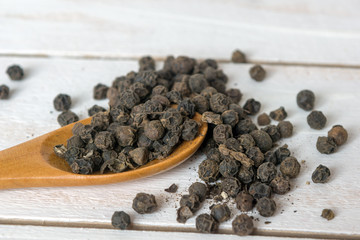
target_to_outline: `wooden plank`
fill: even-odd
[[[205,234],[195,233],[173,232],[140,231],[125,230],[125,231],[120,230],[104,229],[76,228],[50,227],[30,226],[20,226],[0,225],[0,235],[1,239],[21,240],[19,239],[57,240],[70,239],[75,240],[79,239],[96,240],[101,239],[116,240],[125,238],[129,240],[164,240],[170,238],[180,240],[187,240],[191,239],[198,240],[205,238],[209,240],[221,239],[228,240],[240,238],[238,236],[222,234]],[[294,239],[292,238],[280,237],[252,236],[245,236],[240,239],[246,239],[273,240],[278,239],[283,240]],[[305,240],[310,238],[296,238],[300,240]]]
[[[274,217],[268,218],[259,217],[258,213],[254,211],[248,214],[260,219],[255,222],[257,234],[311,236],[321,236],[360,237],[360,202],[359,198],[360,186],[356,184],[359,180],[360,163],[358,159],[360,140],[360,130],[355,119],[359,119],[360,101],[357,94],[360,88],[360,69],[317,68],[265,66],[268,76],[264,82],[259,83],[250,79],[248,75],[249,64],[220,64],[229,77],[229,87],[239,87],[244,94],[242,104],[247,98],[254,97],[262,102],[262,111],[268,112],[281,106],[285,107],[289,115],[288,119],[295,124],[295,136],[280,143],[287,143],[294,155],[300,160],[305,160],[299,177],[292,182],[293,189],[288,195],[275,197],[278,209]],[[136,229],[171,231],[195,231],[195,218],[190,219],[186,224],[177,223],[175,216],[181,194],[185,194],[189,185],[197,179],[197,166],[205,156],[199,153],[178,167],[167,172],[150,178],[124,183],[100,186],[57,188],[41,188],[8,190],[0,191],[0,223],[19,223],[41,225],[62,225],[110,228],[110,218],[114,211],[123,210],[129,213]],[[0,101],[1,116],[0,114],[0,150],[27,140],[57,128],[56,117],[52,104],[53,97],[60,92],[68,93],[74,98],[73,110],[85,118],[87,108],[96,102],[92,98],[92,87],[99,82],[110,84],[115,77],[137,68],[137,63],[133,61],[117,61],[14,58],[0,58],[0,72],[5,72],[5,67],[13,63],[18,63],[25,67],[27,77],[22,81],[15,82],[8,80],[2,81],[12,88],[11,99]],[[317,97],[316,108],[323,111],[329,119],[325,129],[320,131],[312,130],[307,126],[306,119],[307,113],[297,107],[295,97],[298,91],[305,88],[313,89]],[[333,124],[342,124],[348,129],[350,136],[347,144],[341,147],[337,153],[330,155],[322,155],[314,148],[317,136],[324,135]],[[159,204],[159,210],[150,215],[137,215],[131,207],[132,200],[136,193],[145,191],[155,195]],[[307,185],[305,181],[311,181],[311,172],[320,164],[326,164],[331,170],[333,175],[329,183]],[[327,221],[319,217],[323,208],[333,208],[337,217],[331,221]],[[162,191],[172,183],[179,184],[179,190],[175,195]],[[220,233],[231,233],[231,220],[221,225]],[[209,212],[209,207],[213,202],[207,200],[198,213]],[[234,216],[239,213],[230,202],[231,211]],[[106,106],[106,101],[96,101],[101,105]],[[271,220],[270,224],[264,223]]]
[[[359,45],[360,33],[359,1],[353,0],[338,1],[334,0],[306,1],[298,0],[289,2],[285,0],[269,1],[242,1],[230,0],[217,2],[204,0],[194,2],[190,0],[162,1],[149,1],[145,0],[127,1],[106,0],[88,1],[36,0],[32,1],[12,0],[5,0],[0,2],[0,55],[16,55],[118,58],[131,58],[149,54],[162,58],[170,53],[177,55],[184,54],[200,58],[212,58],[229,60],[232,50],[239,48],[246,53],[250,61],[255,62],[306,64],[310,63],[330,65],[360,66],[360,49]]]

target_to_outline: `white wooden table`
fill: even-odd
[[[83,118],[87,117],[87,109],[94,104],[106,106],[106,101],[96,101],[92,99],[92,87],[100,82],[110,85],[114,78],[137,68],[137,58],[149,54],[160,60],[169,54],[188,55],[198,58],[213,58],[221,61],[220,66],[230,78],[228,86],[240,88],[246,98],[254,97],[263,103],[261,112],[268,112],[282,105],[287,109],[290,121],[295,125],[295,135],[285,141],[298,160],[305,160],[299,177],[292,182],[293,188],[288,195],[274,197],[279,208],[273,218],[261,218],[256,211],[248,213],[256,218],[254,235],[243,239],[316,238],[360,238],[360,160],[360,129],[358,121],[360,114],[360,1],[297,1],[238,1],[234,0],[218,1],[154,1],[138,0],[125,2],[112,0],[85,1],[43,0],[24,1],[16,0],[0,0],[0,84],[5,83],[11,87],[11,99],[0,101],[0,151],[58,128],[52,100],[60,92],[68,93],[73,99],[73,110]],[[177,168],[153,177],[130,182],[99,186],[56,188],[13,189],[0,191],[0,239],[144,239],[203,239],[204,235],[196,233],[194,217],[185,224],[176,223],[175,213],[181,194],[186,192],[189,185],[198,178],[196,173],[199,162],[206,157],[201,154],[197,154]],[[311,130],[306,123],[307,114],[296,106],[295,97],[298,91],[306,88],[312,89],[317,96],[316,107],[327,115],[328,122],[324,130]],[[329,156],[318,153],[315,147],[317,137],[325,134],[335,124],[343,124],[350,133],[348,143],[340,148],[338,152]],[[155,214],[140,216],[131,209],[131,202],[136,193],[142,190],[156,195],[160,208]],[[131,230],[123,231],[112,229],[111,216],[115,210],[126,210],[132,217],[133,225]],[[333,171],[330,183],[306,185],[306,181],[311,181],[311,173],[319,163],[326,165]],[[258,83],[249,79],[248,70],[255,63],[262,63],[269,75],[264,82]],[[23,81],[10,81],[4,73],[13,62],[25,67],[26,76]],[[231,220],[220,226],[219,235],[205,235],[209,239],[238,239],[231,232]],[[233,64],[229,62],[231,52],[238,47],[248,56],[248,64]],[[320,217],[322,208],[332,208],[335,212],[336,218],[329,222]],[[165,193],[164,189],[173,183],[179,184],[179,191],[175,194]],[[208,212],[212,201],[205,203],[199,213]],[[233,215],[238,213],[230,203]]]

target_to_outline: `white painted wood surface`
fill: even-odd
[[[251,61],[310,64],[347,65],[360,65],[360,2],[355,0],[324,0],[314,1],[310,0],[242,1],[231,0],[221,1],[192,0],[159,1],[137,0],[127,1],[105,0],[88,1],[38,0],[29,1],[17,0],[1,0],[0,5],[0,55],[48,55],[52,56],[133,58],[146,54],[163,57],[170,53],[191,55],[200,58],[210,57],[229,60],[232,51],[236,48],[243,50]]]
[[[220,64],[230,79],[228,87],[239,87],[244,94],[241,104],[248,98],[253,97],[261,101],[263,105],[261,111],[268,112],[281,106],[285,107],[289,115],[288,119],[295,124],[295,135],[286,141],[294,155],[300,160],[307,160],[302,166],[300,176],[292,182],[293,189],[288,195],[275,197],[278,209],[274,217],[268,218],[260,217],[255,210],[249,214],[260,220],[255,222],[256,234],[296,236],[317,236],[360,237],[360,186],[355,184],[359,181],[360,162],[358,160],[360,141],[360,128],[355,120],[359,118],[360,102],[358,95],[360,88],[360,69],[303,67],[265,66],[269,76],[261,83],[251,80],[248,75],[249,64]],[[57,188],[40,188],[4,190],[0,191],[0,223],[12,223],[42,225],[81,226],[111,228],[110,219],[113,212],[117,210],[127,211],[132,218],[134,229],[170,231],[194,231],[195,218],[190,219],[186,224],[177,223],[175,215],[180,197],[191,183],[198,179],[196,171],[198,165],[204,156],[199,153],[177,168],[153,177],[130,182],[100,186]],[[106,101],[92,101],[92,87],[99,82],[110,84],[115,77],[137,68],[137,63],[132,61],[88,60],[15,58],[3,57],[0,61],[0,72],[4,72],[6,67],[13,63],[21,64],[25,69],[27,77],[22,81],[16,82],[8,80],[4,74],[0,79],[12,88],[11,98],[0,102],[0,149],[4,149],[57,128],[56,117],[58,113],[53,110],[52,101],[55,95],[61,92],[70,94],[74,100],[73,111],[79,113],[81,117],[86,117],[86,111],[94,102],[106,107]],[[312,89],[317,96],[316,108],[323,111],[329,119],[325,129],[320,131],[312,130],[306,125],[306,117],[308,113],[298,108],[295,102],[295,97],[298,91],[307,88]],[[315,149],[315,143],[318,136],[324,135],[333,124],[343,124],[350,133],[348,143],[340,148],[338,152],[332,155],[322,155]],[[131,209],[132,199],[141,190],[155,195],[159,204],[159,210],[149,215],[138,215]],[[315,184],[305,185],[306,181],[311,181],[311,172],[320,164],[325,164],[332,170],[332,177],[328,184]],[[322,208],[333,208],[337,217],[330,222],[320,218]],[[179,193],[171,194],[162,191],[172,183],[179,184]],[[220,233],[231,233],[231,220],[221,225]],[[212,202],[208,201],[198,213],[208,212]],[[233,215],[239,214],[232,203],[230,203]],[[264,223],[271,220],[271,224]]]
[[[1,239],[21,240],[25,239],[28,240],[32,239],[45,240],[81,239],[94,240],[102,239],[113,240],[125,239],[130,240],[151,240],[166,239],[187,240],[191,239],[200,240],[205,238],[209,240],[221,239],[226,240],[239,239],[239,236],[220,234],[204,234],[196,233],[174,232],[165,232],[143,231],[133,231],[129,230],[125,231],[120,230],[104,229],[78,228],[49,227],[29,226],[20,226],[0,225],[0,235]],[[262,240],[274,240],[278,239],[283,240],[293,239],[294,238],[278,237],[254,236],[245,236],[240,239],[249,240],[257,239]],[[298,240],[305,240],[310,238],[298,238]]]

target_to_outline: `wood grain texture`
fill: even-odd
[[[267,1],[238,1],[234,0],[218,1],[199,0],[151,1],[143,0],[127,1],[105,0],[88,1],[36,0],[32,1],[14,0],[2,0],[0,4],[0,55],[22,55],[115,58],[133,58],[148,54],[163,58],[170,53],[177,55],[183,54],[201,58],[213,58],[229,60],[232,51],[238,47],[247,54],[249,60],[254,62],[289,63],[360,66],[360,17],[358,13],[360,2],[355,0],[345,0],[341,2],[335,0],[307,1],[299,0],[289,2],[285,0]]]
[[[229,77],[228,87],[239,87],[244,95],[241,105],[247,98],[254,97],[262,102],[261,112],[268,112],[282,106],[287,110],[290,120],[295,126],[294,136],[281,142],[288,144],[291,151],[299,160],[305,160],[298,178],[292,181],[292,191],[284,196],[275,196],[278,207],[274,217],[268,218],[259,217],[256,211],[248,213],[258,219],[255,223],[257,234],[316,236],[360,237],[360,200],[359,196],[360,186],[356,184],[359,180],[360,163],[357,158],[360,144],[360,128],[355,120],[359,118],[360,102],[358,95],[360,84],[360,70],[353,69],[264,66],[269,75],[261,84],[249,79],[248,70],[252,65],[220,64]],[[115,210],[124,210],[130,214],[137,229],[154,229],[178,231],[194,231],[195,219],[189,219],[186,224],[177,223],[175,216],[181,194],[185,194],[190,184],[197,180],[197,165],[206,157],[202,154],[198,153],[180,166],[167,172],[146,179],[109,185],[80,187],[16,189],[0,191],[0,223],[15,223],[23,221],[37,225],[62,225],[110,228],[110,218]],[[60,92],[71,94],[74,100],[73,111],[79,114],[82,118],[86,117],[86,110],[95,103],[106,106],[106,101],[96,101],[92,99],[92,87],[99,82],[110,84],[115,77],[137,68],[137,63],[133,61],[82,60],[14,58],[0,58],[0,72],[4,72],[7,65],[18,63],[25,67],[27,77],[23,81],[15,82],[6,79],[2,81],[12,88],[11,99],[0,101],[0,133],[0,149],[7,148],[57,128],[56,118],[57,114],[53,109],[52,100]],[[308,113],[298,108],[295,101],[296,92],[305,88],[312,89],[316,95],[316,108],[324,112],[329,120],[324,130],[311,130],[307,125],[306,118]],[[316,151],[315,143],[318,136],[325,135],[333,124],[342,124],[349,132],[349,140],[337,153],[330,155],[322,155]],[[132,201],[137,192],[148,192],[154,194],[159,204],[159,209],[153,215],[137,215],[131,207]],[[311,181],[311,173],[320,164],[327,165],[333,174],[328,184],[313,184],[307,185],[305,181]],[[323,208],[332,208],[337,216],[330,222],[319,217]],[[175,194],[169,194],[163,190],[173,183],[179,184],[179,191]],[[231,220],[220,226],[220,233],[231,233]],[[207,200],[198,213],[209,212],[209,207],[213,202]],[[238,212],[230,200],[231,213],[236,216]],[[269,225],[264,223],[271,220]]]
[[[28,226],[18,226],[0,225],[0,235],[1,239],[21,240],[25,239],[28,240],[32,239],[43,240],[59,240],[68,239],[77,240],[81,239],[94,240],[102,239],[113,240],[123,239],[134,240],[165,240],[170,238],[180,240],[190,240],[188,239],[199,240],[204,239],[204,237],[209,240],[221,239],[226,240],[239,239],[239,237],[234,235],[216,234],[185,233],[183,232],[166,232],[144,231],[137,231],[125,230],[125,231],[114,229],[101,229],[79,228],[68,228],[50,227]],[[283,240],[293,239],[292,238],[280,237],[252,236],[244,236],[240,239],[249,240],[257,239],[262,240],[274,240],[278,239]],[[299,240],[305,240],[310,238],[296,238]]]

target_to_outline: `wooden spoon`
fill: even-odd
[[[197,151],[204,139],[207,131],[207,124],[201,121],[201,115],[197,113],[193,119],[201,124],[198,135],[194,140],[182,142],[169,157],[161,160],[154,160],[137,169],[127,171],[120,173],[115,173],[84,175],[76,174],[72,173],[70,168],[66,161],[55,155],[53,151],[54,146],[60,144],[65,144],[67,139],[72,136],[71,130],[74,124],[71,124],[54,131],[0,152],[0,189],[35,187],[70,186],[96,185],[126,181],[149,176],[171,169],[184,161]],[[83,125],[91,123],[91,117],[80,121]]]

